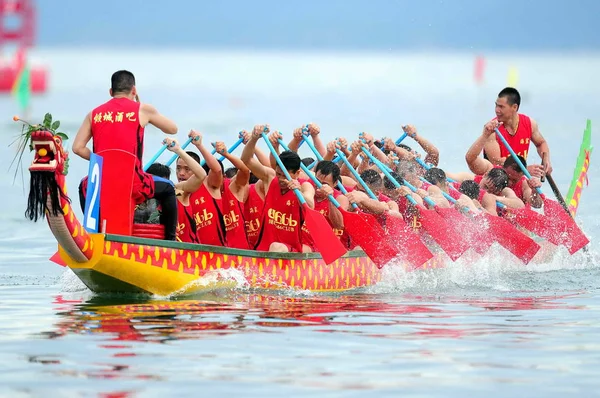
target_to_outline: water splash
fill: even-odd
[[[557,248],[549,244],[545,246],[529,265],[524,265],[499,245],[494,244],[484,256],[479,256],[471,251],[467,252],[454,263],[448,259],[444,268],[419,270],[408,272],[398,265],[389,264],[384,268],[382,282],[365,290],[370,294],[395,293],[450,293],[455,294],[476,293],[490,291],[502,292],[523,291],[536,291],[582,289],[598,278],[590,279],[591,274],[600,276],[600,255],[591,249],[587,252],[580,251],[570,256],[565,248]]]

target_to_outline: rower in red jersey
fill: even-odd
[[[177,216],[177,204],[173,184],[169,181],[163,181],[160,177],[156,178],[148,173],[144,172],[142,163],[144,143],[144,130],[147,124],[151,124],[167,134],[177,134],[177,127],[175,123],[158,112],[151,104],[141,104],[138,100],[138,95],[134,76],[130,71],[121,70],[114,73],[111,78],[111,87],[109,91],[112,99],[96,108],[87,114],[73,142],[72,150],[76,154],[89,161],[92,151],[87,147],[88,141],[93,140],[93,153],[97,153],[107,150],[122,150],[135,156],[133,189],[132,194],[133,205],[137,205],[151,198],[155,198],[159,201],[162,208],[162,218],[165,228],[165,240],[176,240]],[[85,195],[87,180],[85,177],[80,186],[80,197],[85,203]]]
[[[315,205],[314,209],[320,212],[328,221],[331,226],[334,233],[341,241],[346,248],[350,248],[351,244],[349,235],[345,232],[343,216],[337,207],[328,199],[328,195],[332,195],[339,203],[343,210],[348,210],[349,206],[349,201],[344,195],[335,188],[338,182],[341,182],[339,167],[334,162],[324,160],[317,163],[314,171],[316,179],[322,184],[321,188],[315,188]],[[314,243],[309,231],[303,226],[303,238],[314,248]]]
[[[222,195],[221,191],[224,178],[224,171],[222,163],[217,160],[203,144],[201,138],[196,140],[196,136],[201,136],[201,134],[193,130],[190,133],[190,137],[194,137],[192,143],[199,151],[205,162],[203,167],[207,175],[199,189],[191,195],[191,204],[193,217],[196,223],[198,240],[202,244],[220,246],[226,246],[226,236],[223,215]]]
[[[494,165],[488,160],[479,156],[484,147],[489,140],[491,135],[495,135],[494,130],[496,124],[492,121],[485,125],[482,133],[471,146],[465,156],[469,168],[476,176],[470,175],[467,173],[459,173],[459,179],[462,180],[480,178],[494,167],[503,168],[506,172],[509,178],[508,185],[524,203],[529,204],[533,207],[539,208],[543,205],[543,201],[540,195],[538,195],[536,188],[541,186],[540,180],[536,177],[529,179],[525,177],[523,172],[513,157],[509,155],[505,160],[503,166]],[[527,163],[524,157],[518,155],[521,162],[527,167]]]
[[[309,182],[302,182],[297,180],[299,174],[301,159],[295,152],[289,151],[282,152],[279,157],[292,179],[288,181],[283,171],[277,166],[275,170],[260,163],[254,157],[254,152],[257,141],[261,138],[264,131],[268,131],[268,126],[256,125],[253,130],[252,136],[246,145],[242,154],[241,159],[256,177],[263,181],[266,191],[262,222],[256,249],[263,251],[286,252],[308,252],[312,251],[311,247],[303,242],[301,230],[304,221],[303,210],[293,190],[299,189],[310,208],[314,208],[314,200],[315,190]]]
[[[168,138],[164,140],[168,149],[179,156],[176,167],[178,182],[175,186],[178,200],[178,216],[177,239],[179,241],[189,243],[199,243],[197,235],[197,228],[192,209],[191,201],[191,197],[201,186],[207,175],[205,171],[200,164],[198,155],[193,152],[185,152],[179,145],[177,141]],[[191,130],[190,135],[193,139],[200,140],[201,136]]]
[[[494,127],[497,127],[516,154],[527,160],[531,141],[535,145],[540,158],[543,158],[543,154],[546,153],[546,162],[544,166],[536,164],[530,164],[528,170],[532,176],[540,177],[545,173],[551,174],[552,170],[550,159],[550,152],[548,144],[540,132],[537,122],[528,116],[518,113],[521,102],[521,97],[519,91],[511,87],[505,87],[498,95],[495,105],[496,118],[492,120]],[[484,156],[493,164],[502,166],[506,158],[510,153],[498,137],[494,134],[489,136],[485,144]]]
[[[250,171],[246,165],[237,157],[229,153],[225,144],[219,141],[215,145],[216,152],[225,157],[238,170],[232,178],[227,180],[223,185],[222,197],[223,203],[223,217],[225,228],[226,246],[239,249],[249,249],[251,248],[247,238],[244,208],[244,203],[248,200],[249,194],[249,185]]]

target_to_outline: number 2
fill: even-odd
[[[92,216],[94,208],[96,204],[99,186],[99,177],[100,171],[98,163],[95,163],[93,167],[92,172],[90,177],[90,181],[93,190],[91,199],[86,220],[86,228],[94,230],[97,230],[97,219]]]

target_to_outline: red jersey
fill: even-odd
[[[199,243],[196,232],[196,223],[192,214],[191,198],[190,203],[186,206],[179,200],[177,200],[178,206],[178,214],[177,237],[176,236],[177,241],[189,243]]]
[[[224,189],[222,194],[223,206],[223,219],[225,227],[226,246],[239,249],[251,249],[247,238],[245,221],[244,217],[243,202],[240,202],[230,189],[230,180],[226,180],[224,183]]]
[[[282,195],[277,178],[274,177],[267,190],[263,211],[260,234],[257,241],[256,250],[264,251],[268,251],[271,243],[276,242],[282,243],[287,245],[291,251],[302,252],[302,227],[304,220],[302,208],[299,201],[292,189]]]
[[[513,186],[509,186],[515,193],[517,197],[518,197],[525,202],[523,188],[523,184],[526,183],[527,179],[525,176],[522,176],[520,180],[515,184]]]
[[[527,159],[532,133],[531,119],[527,116],[523,114],[518,114],[519,118],[519,122],[516,133],[513,135],[509,134],[504,125],[500,125],[498,129],[517,155],[521,156],[525,159]],[[497,135],[495,140],[499,143],[501,157],[506,157],[510,155],[510,153],[506,148],[499,137]]]
[[[223,220],[221,205],[221,199],[217,199],[213,198],[204,182],[199,189],[191,195],[190,199],[193,216],[197,226],[196,230],[198,239],[201,244],[220,246],[225,246],[225,228]]]
[[[140,124],[139,112],[140,103],[124,98],[114,98],[94,109],[91,114],[91,129],[93,141],[93,152],[98,153],[105,150],[119,149],[132,154],[136,157],[132,197],[135,204],[139,204],[152,197],[154,193],[154,183],[152,175],[144,172],[142,164],[144,141],[144,129]]]
[[[256,184],[250,184],[248,197],[244,205],[244,216],[246,228],[246,233],[249,244],[251,248],[255,246],[259,235],[264,204],[264,200],[260,196],[256,190]]]

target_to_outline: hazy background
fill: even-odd
[[[395,0],[307,0],[299,2],[267,0],[248,1],[240,0],[205,1],[107,0],[96,2],[73,0],[42,0],[38,2],[40,22],[39,46],[101,46],[107,48],[171,47],[262,50],[328,50],[389,51],[393,52],[433,50],[440,51],[458,50],[491,52],[503,50],[533,51],[582,50],[597,50],[600,46],[597,23],[600,12],[600,3],[593,0],[524,0],[516,2],[481,0],[425,0],[417,1]]]

